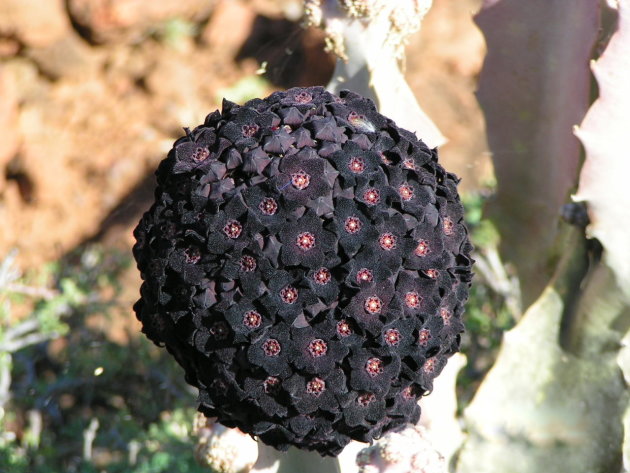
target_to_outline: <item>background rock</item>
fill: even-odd
[[[149,2],[145,0],[68,0],[69,11],[73,21],[81,28],[83,33],[92,41],[99,43],[112,42],[136,42],[145,37],[161,23],[174,18],[179,18],[194,21],[200,21],[208,18],[215,0],[162,0],[158,2]]]
[[[35,47],[43,47],[49,45],[65,36],[71,29],[70,23],[65,11],[63,0],[1,0],[0,5],[0,38],[3,36],[14,37],[24,44]]]

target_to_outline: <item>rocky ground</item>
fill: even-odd
[[[28,268],[57,259],[84,242],[95,241],[128,249],[132,243],[131,230],[152,198],[152,173],[184,126],[195,127],[227,95],[234,100],[292,86],[326,84],[335,61],[323,51],[323,36],[318,30],[304,30],[299,26],[300,2],[289,0],[166,0],[152,3],[139,0],[1,0],[0,9],[0,258],[16,247],[21,268]],[[483,119],[473,94],[484,51],[483,39],[470,19],[480,0],[435,0],[421,32],[412,37],[408,49],[406,76],[424,108],[450,140],[441,153],[445,165],[463,178],[462,188],[472,191],[492,177],[485,141]]]

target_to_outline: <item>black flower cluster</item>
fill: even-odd
[[[469,243],[456,187],[458,179],[438,164],[436,151],[377,112],[372,102],[346,90],[338,98],[320,87],[291,89],[238,106],[227,101],[200,126],[178,140],[157,171],[156,201],[135,230],[134,254],[143,279],[141,297],[134,308],[148,338],[168,349],[186,371],[186,381],[199,388],[199,410],[229,427],[236,427],[283,451],[291,445],[335,456],[352,439],[367,441],[419,418],[418,398],[432,389],[432,382],[458,347],[463,329],[461,318],[472,275]]]

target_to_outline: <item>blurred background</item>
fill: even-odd
[[[0,0],[0,471],[21,472],[119,472],[206,471],[194,461],[195,439],[190,435],[195,404],[195,391],[184,384],[182,372],[165,352],[152,346],[143,336],[131,308],[137,298],[140,280],[131,256],[132,230],[153,199],[153,171],[185,128],[198,125],[227,98],[238,103],[292,86],[326,85],[332,74],[335,58],[325,52],[322,31],[301,28],[302,2],[294,0],[163,0],[159,2],[136,0]],[[483,38],[471,19],[481,0],[434,0],[434,6],[408,45],[405,75],[420,104],[450,141],[439,151],[443,166],[462,177],[461,189],[477,248],[496,245],[493,228],[481,218],[481,207],[492,197],[494,182],[482,115],[474,94],[485,51]],[[479,283],[474,289],[468,311],[469,333],[464,342],[469,364],[460,375],[460,401],[464,406],[492,361],[503,330],[512,326],[514,313],[506,308],[510,295]]]

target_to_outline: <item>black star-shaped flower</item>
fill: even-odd
[[[381,261],[387,256],[371,248],[366,248],[358,252],[348,263],[343,266],[349,271],[345,280],[348,286],[360,288],[364,288],[378,282],[384,281],[390,277],[393,273],[389,267]]]
[[[264,306],[260,304],[255,304],[251,299],[243,299],[230,307],[225,314],[226,319],[234,333],[234,341],[238,343],[248,341],[261,335],[267,327],[273,324],[273,320],[268,316]]]
[[[239,252],[244,247],[248,245],[250,236],[254,233],[256,228],[249,219],[245,218],[248,209],[240,198],[234,198],[226,205],[224,210],[220,210],[215,214],[211,214],[206,217],[207,226],[210,230],[207,240],[206,247],[209,252],[216,254],[223,254],[236,248]]]
[[[379,261],[390,269],[394,270],[400,267],[403,259],[412,251],[413,240],[406,235],[407,229],[404,218],[399,214],[395,214],[390,217],[383,215],[377,220],[374,226],[377,235],[368,242],[366,246],[371,249],[380,256]]]
[[[360,348],[352,350],[349,362],[352,369],[350,372],[350,385],[354,390],[365,391],[377,394],[382,394],[388,391],[393,380],[399,375],[401,366],[400,359],[386,350],[368,350]]]
[[[412,319],[397,319],[385,325],[381,332],[381,337],[379,341],[380,345],[392,353],[397,355],[402,358],[413,351],[416,340],[413,333],[418,324],[416,320]]]
[[[449,267],[454,265],[452,254],[444,249],[444,237],[436,227],[437,223],[433,224],[425,220],[419,223],[413,231],[411,237],[413,241],[410,245],[410,249],[406,254],[402,264],[406,269],[415,270],[425,270],[435,268]]]
[[[362,289],[350,299],[349,303],[343,310],[344,316],[354,319],[360,327],[375,335],[379,334],[385,322],[393,320],[399,317],[402,312],[400,301],[394,298],[394,287],[390,280],[386,280],[381,282],[375,283]]]
[[[296,141],[296,137],[291,134],[291,129],[287,126],[289,128],[280,127],[269,136],[265,138],[263,148],[265,152],[283,156],[293,146]]]
[[[291,328],[291,337],[293,341],[293,349],[290,356],[292,364],[301,370],[318,375],[327,373],[340,364],[342,360],[348,352],[348,348],[332,337],[333,331],[325,324],[320,324],[320,326],[315,328],[311,327],[295,328]]]
[[[417,273],[409,271],[401,271],[396,282],[396,294],[402,303],[402,307],[406,316],[417,316],[420,314],[431,315],[435,313],[440,303],[440,296],[439,287],[436,280],[429,278],[418,277]]]
[[[392,406],[387,409],[388,415],[395,417],[399,416],[403,418],[408,422],[413,424],[417,423],[420,417],[420,407],[418,404],[419,398],[424,391],[417,384],[409,382],[405,382],[403,385],[392,389],[391,394],[394,394],[394,401]]]
[[[185,140],[176,145],[174,149],[174,161],[172,165],[172,173],[177,174],[186,173],[199,166],[205,161],[209,159],[216,159],[211,150],[217,139],[216,135],[212,130],[207,129],[200,130],[198,135],[194,141],[189,140]]]
[[[343,146],[341,150],[334,153],[329,157],[330,160],[341,175],[344,183],[344,187],[348,187],[356,185],[358,179],[366,180],[378,172],[382,165],[379,155],[371,151],[366,151],[354,141],[347,141]]]
[[[339,412],[339,402],[334,393],[341,393],[345,390],[346,382],[346,378],[342,369],[335,369],[323,375],[304,376],[296,373],[283,383],[283,387],[291,396],[294,406],[300,414],[308,414],[314,412],[319,409],[329,412]]]
[[[321,266],[309,271],[306,277],[307,283],[314,294],[323,300],[326,304],[330,304],[338,298],[340,291],[340,286],[334,275],[329,268],[336,268],[335,264],[326,263],[326,266]]]
[[[254,404],[259,406],[267,416],[285,416],[288,411],[286,406],[278,402],[282,395],[283,390],[282,386],[283,378],[276,376],[260,376],[256,377],[247,377],[244,382],[244,389],[250,401]]]
[[[446,365],[447,361],[447,355],[439,354],[435,356],[427,358],[421,368],[420,368],[418,377],[419,379],[418,383],[423,390],[430,393],[432,391],[434,378],[438,376]]]
[[[372,223],[358,207],[355,201],[345,198],[336,198],[334,208],[332,226],[339,240],[341,246],[349,257],[355,255],[362,245],[377,237],[377,232]]]
[[[315,199],[329,192],[332,188],[330,178],[326,172],[326,161],[318,156],[311,148],[306,148],[294,154],[281,158],[278,168],[281,174],[271,180],[276,186],[277,192],[284,196],[287,202],[296,205],[305,205],[310,199]]]
[[[322,227],[321,219],[317,216],[313,210],[308,210],[303,216],[296,220],[287,222],[280,232],[280,237],[282,242],[281,257],[283,264],[288,265],[296,265],[300,264],[309,268],[315,268],[319,266],[324,259],[324,254],[330,252],[335,252],[335,235]]]
[[[308,125],[312,131],[315,139],[323,141],[327,141],[339,144],[342,144],[346,142],[348,138],[344,131],[344,127],[339,126],[333,117],[324,117],[311,121]]]
[[[267,283],[267,294],[260,299],[261,302],[272,315],[277,315],[290,324],[301,314],[305,307],[314,304],[318,301],[317,297],[306,287],[300,284],[300,278],[294,276],[287,271],[277,270]]]
[[[276,376],[283,374],[289,373],[291,369],[288,363],[288,359],[290,343],[288,332],[288,325],[281,323],[274,326],[269,329],[253,343],[247,348],[247,357],[249,361],[255,365],[262,367],[269,375]]]
[[[226,260],[224,265],[220,272],[221,276],[229,280],[233,280],[237,282],[243,294],[252,299],[256,298],[264,293],[266,289],[264,282],[270,279],[276,271],[269,259],[263,252],[258,241],[254,240],[241,250],[235,249],[226,255]]]
[[[259,231],[266,229],[272,234],[277,232],[287,221],[290,216],[290,213],[284,204],[283,197],[279,194],[275,188],[267,181],[260,184],[250,187],[243,192],[243,198],[249,210],[248,214],[253,220],[259,224]]]
[[[344,397],[343,404],[343,415],[345,423],[352,428],[360,426],[368,427],[375,423],[382,418],[386,408],[386,405],[384,397],[371,392],[353,390]]]
[[[360,179],[360,182],[356,186],[354,198],[358,206],[365,214],[374,219],[383,214],[387,214],[392,209],[392,204],[397,198],[397,192],[389,185],[387,177],[381,168],[378,171],[367,179]]]

